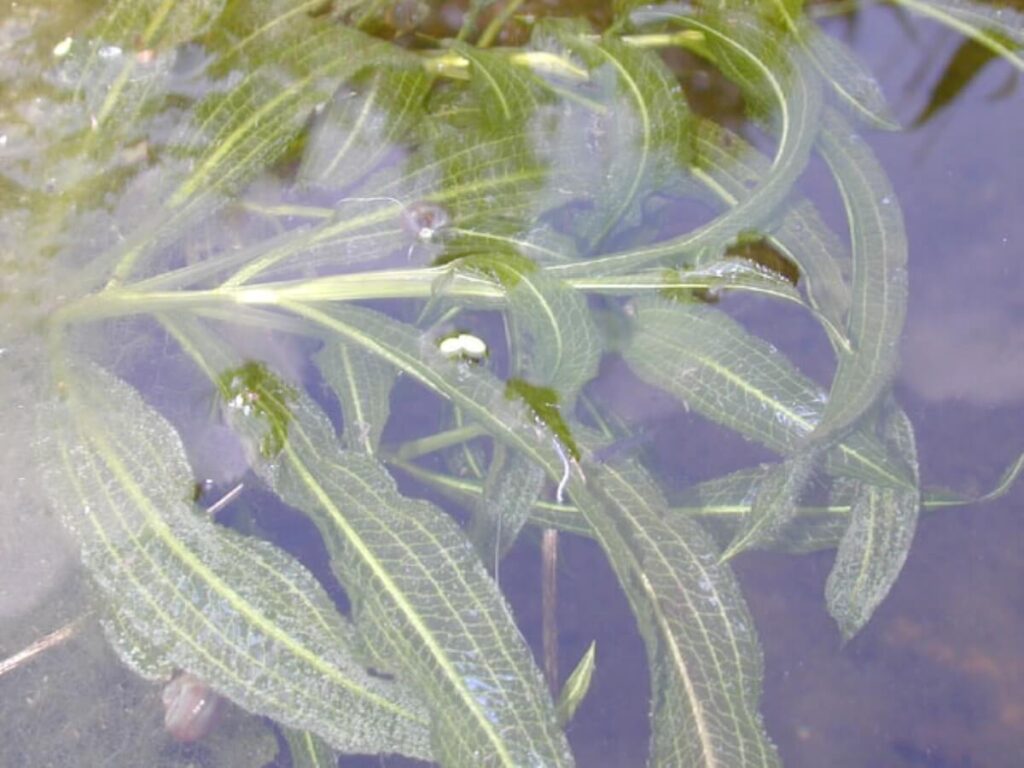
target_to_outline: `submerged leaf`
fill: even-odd
[[[591,642],[586,651],[563,686],[556,707],[559,722],[563,727],[573,719],[576,711],[588,692],[596,665],[596,642]]]
[[[274,463],[260,463],[259,472],[282,499],[307,513],[325,538],[333,567],[350,598],[365,650],[377,665],[413,685],[431,703],[434,757],[445,765],[572,765],[565,737],[556,726],[553,706],[510,612],[463,534],[450,518],[428,503],[401,497],[383,466],[366,455],[338,450],[331,425],[313,402],[300,396],[286,445]],[[261,426],[235,411],[235,424],[250,439],[260,440]],[[273,396],[269,388],[260,396]]]
[[[567,408],[571,408],[580,389],[596,375],[601,352],[599,337],[588,309],[585,297],[562,281],[547,274],[531,262],[513,254],[500,253],[483,257],[471,257],[460,263],[495,277],[506,287],[506,315],[510,328],[510,353],[513,376],[527,379],[538,386],[553,389]]]
[[[499,560],[513,544],[529,517],[531,507],[536,501],[542,488],[545,476],[544,470],[529,458],[518,452],[510,454],[504,445],[498,444],[494,449],[482,495],[473,506],[469,536],[484,562],[493,566],[493,571],[497,576]]]
[[[82,544],[84,561],[110,605],[109,631],[123,658],[144,676],[162,676],[174,668],[187,670],[244,707],[295,728],[314,730],[344,752],[396,751],[419,757],[428,757],[427,715],[402,686],[371,675],[353,659],[354,634],[311,574],[280,550],[217,525],[190,503],[192,478],[178,435],[130,386],[95,366],[78,366],[68,369],[66,405],[53,408],[47,426],[54,435],[42,441],[49,494]]]
[[[917,484],[917,458],[912,426],[903,410],[893,407],[887,416],[884,429],[886,438],[911,471],[915,481],[914,487],[907,489],[887,488],[861,482],[855,486],[849,525],[840,543],[834,564],[826,585],[826,598],[829,611],[838,624],[844,638],[848,640],[863,627],[890,590],[903,566],[909,551],[916,525],[921,499]]]
[[[972,0],[893,0],[896,4],[916,13],[929,17],[954,29],[989,49],[1019,70],[1024,71],[1024,14],[1010,7],[996,6]]]
[[[670,393],[688,407],[788,457],[806,449],[806,441],[824,410],[825,393],[796,370],[775,348],[753,336],[725,314],[711,307],[648,300],[634,302],[636,328],[631,343],[623,352],[624,359],[640,378]],[[908,487],[911,481],[889,462],[884,447],[862,430],[852,434],[826,453],[826,466],[830,472],[857,476],[895,487]]]
[[[801,451],[796,456],[769,469],[760,479],[750,509],[739,530],[722,555],[723,560],[729,559],[740,552],[776,538],[778,534],[795,516],[800,495],[814,468],[818,457],[813,452]]]
[[[292,729],[286,729],[284,735],[288,745],[292,768],[336,768],[338,761],[338,757],[328,744],[314,734],[308,731],[299,731]]]
[[[341,343],[329,343],[314,358],[324,378],[340,400],[344,422],[343,441],[346,448],[361,451],[371,455],[375,454],[390,413],[390,393],[395,380],[395,372],[393,368],[358,348]]]
[[[761,691],[762,657],[752,623],[732,572],[722,563],[712,542],[696,523],[681,516],[665,521],[665,505],[652,481],[636,464],[588,470],[588,486],[601,505],[601,511],[591,508],[581,492],[574,495],[594,529],[629,599],[646,645],[652,685],[652,765],[747,766],[779,766],[779,759],[763,728],[758,703]]]
[[[686,520],[671,528],[664,523],[664,505],[654,484],[636,467],[629,474],[611,465],[587,471],[586,484],[577,471],[565,474],[567,489],[607,554],[626,589],[647,643],[654,695],[653,765],[777,765],[777,758],[763,730],[756,706],[760,692],[761,656],[738,587],[726,565],[717,564],[718,552],[696,524]],[[412,330],[384,317],[357,308],[333,308],[329,314],[292,304],[290,308],[376,353],[453,401],[502,442],[533,457],[553,479],[562,477],[564,466],[548,430],[538,430],[520,409],[509,409],[501,383],[479,368],[458,372],[450,362],[425,360]]]
[[[836,112],[827,110],[821,135],[821,151],[830,168],[843,197],[850,228],[853,253],[852,302],[847,328],[852,351],[839,351],[838,365],[825,409],[810,438],[819,444],[829,444],[855,426],[857,420],[873,406],[888,386],[895,371],[899,352],[898,344],[905,318],[908,298],[907,269],[908,249],[902,215],[896,196],[882,168],[865,143]]]

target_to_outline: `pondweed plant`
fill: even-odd
[[[322,764],[336,753],[396,753],[451,766],[571,766],[564,725],[585,693],[595,655],[588,654],[555,702],[500,592],[498,560],[527,525],[595,539],[632,607],[650,668],[650,764],[662,766],[772,766],[780,762],[759,714],[762,653],[729,560],[747,549],[838,550],[824,596],[844,638],[857,634],[889,591],[908,554],[920,509],[962,502],[952,493],[921,493],[912,425],[890,392],[907,301],[907,244],[898,200],[860,130],[897,128],[872,77],[841,43],[821,33],[796,0],[643,6],[616,1],[606,29],[581,19],[517,17],[518,4],[471,3],[461,30],[444,38],[429,8],[407,3],[123,0],[84,13],[74,27],[6,33],[3,245],[22,265],[5,292],[4,358],[12,384],[3,401],[7,421],[32,419],[41,486],[75,538],[95,592],[90,608],[123,662],[148,680],[185,672],[243,708],[281,724],[295,765]],[[635,430],[598,406],[588,386],[610,354],[689,409],[778,453],[777,463],[748,467],[680,491],[625,450]],[[211,467],[189,464],[203,450],[211,400],[263,488],[315,524],[347,603],[277,543],[218,524],[205,510],[201,482]],[[836,357],[834,377],[824,389],[717,301],[746,293],[801,307],[825,332]],[[902,8],[945,22],[1023,70],[1021,14],[961,0],[898,0]],[[694,54],[739,89],[751,128],[745,136],[693,113],[664,53],[680,48]],[[849,233],[835,233],[795,187],[814,153],[825,161],[844,201]],[[398,379],[420,409],[437,414],[435,434],[394,422],[391,395]],[[460,504],[469,522],[398,490],[392,471]],[[512,48],[491,44],[514,25],[525,41]],[[1004,492],[1022,466],[1020,459],[990,496]],[[27,27],[49,23],[43,11],[22,17]]]

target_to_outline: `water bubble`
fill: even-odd
[[[120,47],[113,45],[102,46],[97,52],[97,55],[102,59],[109,60],[117,58],[121,56],[123,52]]]
[[[883,196],[880,201],[882,205],[886,205],[886,206],[891,204],[891,198],[888,196]]]

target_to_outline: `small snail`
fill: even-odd
[[[174,677],[163,689],[162,698],[165,709],[164,725],[166,730],[176,741],[189,743],[197,741],[207,735],[216,723],[221,707],[221,698],[202,681],[190,673],[181,673]]]

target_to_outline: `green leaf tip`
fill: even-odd
[[[506,381],[505,395],[508,400],[521,400],[530,408],[536,419],[550,429],[572,459],[579,462],[581,455],[579,448],[559,408],[559,395],[553,388],[534,385],[521,378],[513,378]]]
[[[249,361],[240,366],[226,370],[218,376],[217,385],[225,408],[253,423],[261,423],[263,432],[259,444],[260,454],[265,458],[272,458],[278,455],[284,447],[292,417],[292,407],[297,397],[297,391],[268,369],[265,363],[258,361]]]
[[[556,707],[558,721],[563,727],[572,720],[579,706],[587,694],[591,683],[596,665],[596,641],[593,640],[562,688]]]

